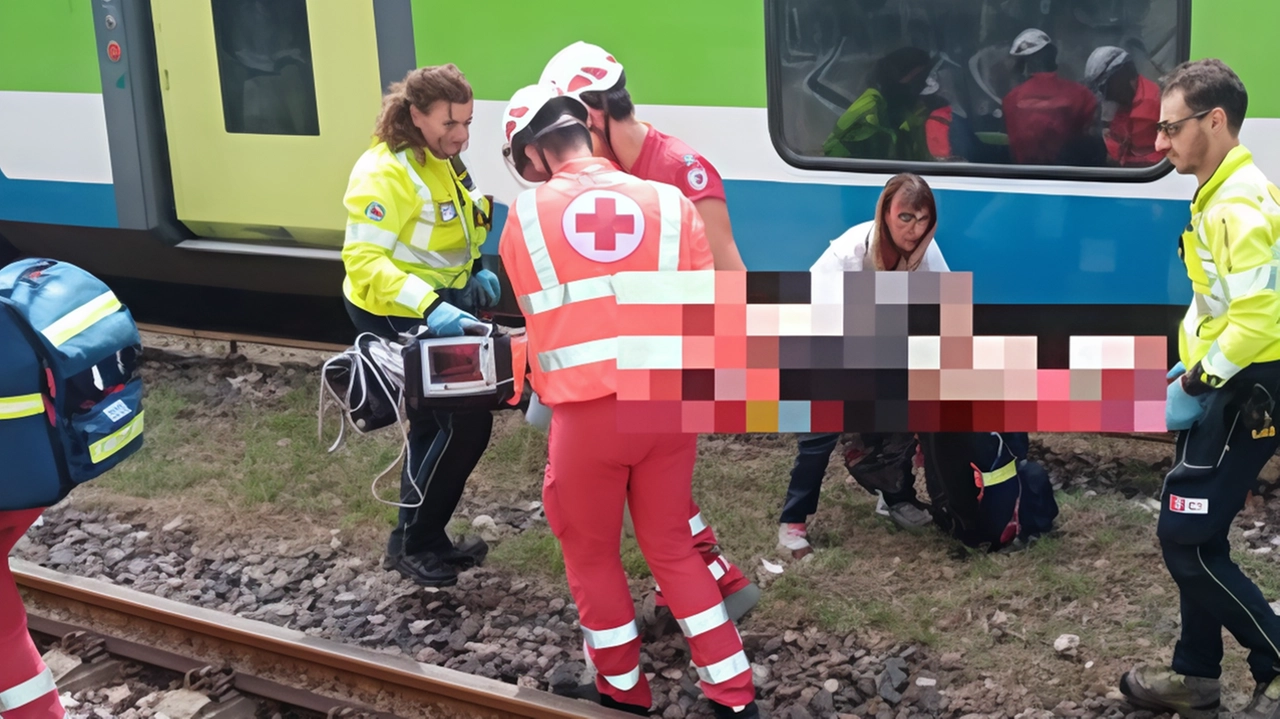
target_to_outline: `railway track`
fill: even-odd
[[[32,632],[58,638],[82,630],[106,653],[124,659],[184,673],[210,671],[201,667],[225,668],[222,686],[249,695],[267,698],[325,716],[433,717],[526,717],[534,719],[573,717],[623,717],[620,713],[590,703],[420,663],[403,656],[393,656],[308,636],[304,633],[150,595],[87,578],[67,576],[22,560],[9,560],[27,606]]]

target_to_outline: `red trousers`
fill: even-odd
[[[699,506],[691,497],[688,513],[689,519],[688,523],[696,549],[706,565],[709,572],[716,582],[723,597],[727,597],[749,585],[750,581],[739,568],[722,556],[718,550],[718,541],[712,527],[703,520]],[[659,587],[656,599],[657,606],[666,606],[667,603]]]
[[[706,697],[725,706],[743,706],[754,699],[753,677],[737,630],[725,611],[720,589],[694,546],[689,519],[692,473],[696,455],[696,434],[619,434],[615,396],[591,401],[556,405],[549,433],[549,459],[543,490],[544,506],[551,529],[561,544],[569,586],[578,608],[587,652],[597,669],[596,687],[619,702],[647,707],[652,704],[648,682],[639,664],[640,642],[634,615],[634,604],[619,553],[624,502],[629,505],[638,543],[685,636]]]
[[[64,717],[64,712],[56,690],[41,658],[28,633],[26,615],[15,581],[8,564],[8,554],[44,509],[0,512],[0,592],[0,715],[5,719],[52,719]]]

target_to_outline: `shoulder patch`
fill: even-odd
[[[364,213],[366,217],[376,222],[379,222],[383,220],[385,216],[385,209],[383,205],[376,201],[372,201],[365,208]]]
[[[700,191],[706,187],[708,183],[708,176],[704,168],[700,164],[696,164],[689,169],[686,179],[691,189],[696,191]]]

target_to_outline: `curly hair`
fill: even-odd
[[[440,100],[453,104],[461,104],[471,101],[473,97],[472,89],[461,72],[453,63],[443,65],[423,67],[410,71],[402,81],[391,84],[383,98],[382,107],[375,125],[374,133],[378,139],[386,143],[394,153],[409,148],[421,164],[426,162],[425,139],[411,120],[410,105],[417,107],[420,112],[429,112],[432,105]]]

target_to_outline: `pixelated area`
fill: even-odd
[[[1065,351],[1067,366],[1044,366],[1045,350],[1037,336],[974,336],[971,273],[891,272],[725,272],[621,273],[614,278],[623,333],[618,339],[618,400],[626,406],[624,431],[652,431],[655,426],[696,433],[954,431],[1165,432],[1166,336],[1070,336]]]

